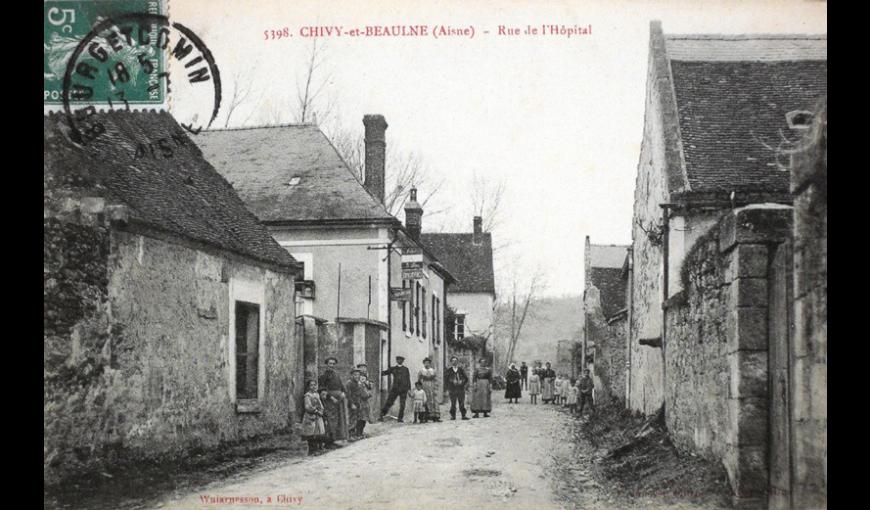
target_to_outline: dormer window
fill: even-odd
[[[808,129],[811,127],[813,120],[813,113],[805,110],[797,110],[786,113],[786,118],[790,129]]]

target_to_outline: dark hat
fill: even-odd
[[[397,360],[403,360],[406,358],[403,356],[398,355],[394,358]]]
[[[327,357],[324,361],[324,363],[328,363],[331,360],[336,362],[337,365],[338,361],[336,357],[330,356],[331,357]]]
[[[427,361],[431,362],[432,361],[430,357],[426,357],[421,361],[425,362]]]
[[[355,368],[353,369],[351,369],[350,373],[351,375],[355,373],[363,373],[363,371],[359,369]]]
[[[362,367],[366,367],[367,369],[367,364],[365,363],[361,363],[356,365],[358,369],[359,368]]]

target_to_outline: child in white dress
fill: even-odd
[[[415,388],[412,392],[414,407],[414,423],[424,422],[426,418],[426,406],[427,398],[426,393],[423,389],[422,383],[418,381],[415,385]]]

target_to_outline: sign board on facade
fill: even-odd
[[[423,262],[406,262],[402,261],[402,279],[407,280],[414,280],[427,278],[423,270]]]
[[[390,287],[390,299],[393,301],[409,302],[411,298],[411,287],[406,288],[394,287]]]

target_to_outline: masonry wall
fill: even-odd
[[[741,508],[763,508],[767,502],[769,462],[769,413],[770,409],[768,340],[769,264],[772,251],[780,244],[789,242],[792,214],[791,207],[761,204],[733,210],[726,214],[715,228],[698,240],[684,259],[680,274],[684,290],[666,302],[667,315],[665,406],[666,423],[676,446],[722,462],[728,473],[736,505]]]
[[[585,321],[584,328],[587,342],[594,342],[594,363],[592,367],[593,381],[595,385],[594,394],[595,401],[603,403],[616,399],[625,404],[627,375],[625,342],[627,330],[627,319],[625,314],[619,314],[612,322],[605,321],[600,302],[600,292],[594,285],[586,288],[584,305]],[[577,373],[577,378],[583,374]]]
[[[659,205],[668,202],[668,190],[665,170],[667,163],[665,137],[665,129],[673,127],[666,123],[661,105],[662,97],[659,83],[662,70],[657,67],[651,50],[647,83],[646,113],[641,151],[635,187],[634,208],[632,227],[633,287],[630,302],[633,308],[630,314],[632,336],[630,340],[631,372],[628,408],[648,414],[654,414],[663,403],[662,382],[662,353],[660,349],[639,344],[639,339],[660,337],[662,328],[662,273],[663,263],[661,237],[646,233],[662,225],[662,210]]]
[[[793,491],[792,500],[797,508],[823,508],[827,506],[827,213],[827,120],[825,107],[817,117],[808,148],[792,157],[792,190],[795,195],[794,256],[794,332],[792,352],[792,397]]]
[[[294,338],[293,278],[213,252],[200,251],[181,244],[111,228],[101,224],[85,225],[48,219],[44,223],[45,352],[44,357],[44,481],[50,485],[71,474],[103,469],[115,463],[184,456],[189,451],[283,430],[295,421],[295,402],[300,392],[301,347]],[[228,280],[236,278],[254,282],[263,288],[264,392],[260,393],[258,413],[238,414],[230,384],[230,302]]]
[[[720,460],[724,458],[729,427],[729,398],[730,370],[728,362],[728,342],[726,321],[732,307],[730,281],[725,275],[729,257],[720,255],[717,231],[710,236],[700,239],[684,261],[681,272],[684,290],[668,308],[667,348],[666,415],[667,426],[674,443],[680,450],[696,452],[706,457]]]

